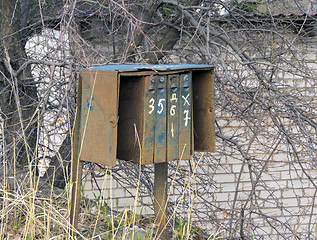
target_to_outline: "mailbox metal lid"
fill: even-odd
[[[212,65],[187,64],[170,65],[154,64],[156,65],[143,64],[118,64],[116,65],[108,65],[98,66],[90,68],[91,70],[108,71],[128,72],[147,71],[151,70],[156,71],[164,71],[183,70],[204,69],[214,68],[213,67]]]

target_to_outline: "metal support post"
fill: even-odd
[[[76,238],[76,232],[73,230],[78,228],[78,218],[80,202],[81,185],[82,173],[83,163],[84,162],[80,161],[79,154],[79,124],[76,124],[75,127],[73,142],[73,151],[71,165],[70,191],[69,204],[69,221],[72,226],[72,229],[70,230],[70,234],[72,238]],[[80,114],[78,110],[76,113],[77,120],[78,119]]]
[[[82,165],[83,165],[82,161],[73,161],[72,164],[70,187],[71,187],[70,203],[69,220],[73,228],[77,229],[78,227],[78,218],[80,202],[80,193],[82,173]],[[73,238],[76,234],[71,229],[71,235]]]
[[[169,238],[169,233],[167,223],[168,216],[167,211],[167,190],[168,168],[168,164],[167,162],[163,162],[161,163],[155,163],[154,180],[154,203],[155,219],[155,223],[156,223],[158,227],[157,234],[158,238],[164,240],[168,240]]]

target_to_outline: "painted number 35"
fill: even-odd
[[[164,102],[167,100],[163,99],[159,99],[158,104],[157,103],[158,108],[157,113],[160,114],[163,112],[164,108]],[[152,114],[155,109],[155,99],[153,98],[152,97],[149,101],[150,105],[149,106],[150,109],[148,113],[151,114]]]

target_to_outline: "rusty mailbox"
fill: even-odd
[[[179,159],[189,159],[195,151],[213,152],[215,150],[214,129],[213,69],[211,65],[107,65],[80,70],[80,77],[78,89],[78,107],[76,119],[76,127],[79,140],[78,156],[80,160],[103,164],[111,167],[115,165],[116,159],[121,159],[143,164],[159,163]]]

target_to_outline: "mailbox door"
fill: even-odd
[[[155,107],[157,95],[157,81],[158,81],[157,77],[151,75],[144,78],[145,83],[144,92],[144,108],[143,113],[144,117],[142,141],[142,164],[150,164],[154,162],[155,135],[155,123],[156,109]]]
[[[128,160],[137,163],[146,164],[153,163],[153,141],[154,136],[151,136],[154,126],[152,120],[146,112],[150,110],[145,102],[151,102],[150,100],[155,94],[155,88],[153,93],[148,89],[150,86],[150,78],[147,76],[122,75],[120,78],[119,110],[118,133],[118,140],[117,155],[118,159]],[[144,121],[147,128],[147,131],[144,130]],[[141,148],[143,153],[141,156]]]
[[[157,92],[155,119],[155,140],[154,159],[154,163],[165,162],[166,162],[166,146],[167,140],[166,135],[167,137],[166,130],[166,119],[167,113],[166,109],[167,103],[167,76],[165,75],[160,75],[162,76],[157,76],[156,83],[157,81]]]
[[[192,132],[192,75],[188,73],[185,73],[180,75],[180,93],[181,91],[180,98],[180,122],[179,127],[180,131],[179,140],[179,152],[180,160],[189,159],[191,158],[191,148],[192,140],[191,142]]]
[[[167,95],[168,93],[167,102],[167,161],[170,161],[179,159],[179,131],[180,131],[179,127],[180,99],[180,79],[179,74],[169,74],[168,77],[168,82]]]
[[[117,72],[83,70],[80,73],[80,84],[82,89],[79,103],[80,115],[80,120],[75,123],[80,125],[79,129],[79,159],[82,160],[106,165],[110,167],[115,165],[117,144],[117,130],[118,108],[118,90],[119,82],[117,78]]]
[[[215,152],[215,143],[214,120],[214,85],[213,74],[212,70],[207,70],[205,71],[193,71],[193,102],[194,134],[194,147],[195,151],[211,152]]]

